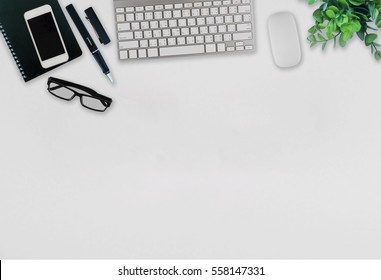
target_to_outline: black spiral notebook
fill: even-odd
[[[70,61],[82,55],[82,52],[72,31],[60,5],[57,0],[0,0],[0,29],[13,56],[23,78],[25,82],[27,82],[45,73]],[[24,17],[24,13],[47,4],[51,6],[69,56],[68,61],[59,65],[46,69],[42,67],[26,24]]]

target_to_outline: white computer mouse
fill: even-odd
[[[295,18],[292,13],[288,12],[282,12],[271,15],[268,20],[268,28],[270,40],[271,48],[275,64],[279,67],[284,68],[288,68],[293,67],[297,65],[301,62],[302,56],[299,35],[297,25]]]

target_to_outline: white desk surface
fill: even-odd
[[[199,56],[153,60],[131,63],[120,63],[117,58],[112,0],[85,0],[74,3],[79,11],[93,5],[113,39],[113,44],[101,49],[116,79],[113,87],[102,74],[78,35],[84,54],[81,58],[30,83],[24,84],[2,38],[0,42],[0,74],[1,96],[0,125],[0,258],[291,258],[381,258],[381,92],[379,88],[381,64],[374,61],[368,49],[356,40],[345,50],[332,50],[331,45],[323,55],[319,48],[311,50],[304,39],[311,24],[313,9],[302,1],[256,0],[256,23],[258,49],[255,55]],[[294,12],[298,21],[303,44],[304,62],[295,69],[287,71],[278,70],[273,64],[266,29],[266,20],[271,13],[286,10]],[[114,99],[114,104],[107,114],[96,114],[83,109],[78,102],[67,103],[50,96],[46,89],[46,81],[50,75],[90,86]],[[60,0],[63,7],[72,1]]]

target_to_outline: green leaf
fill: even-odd
[[[313,35],[309,35],[307,39],[311,42],[317,42],[316,37]]]
[[[326,13],[327,16],[329,16],[327,17],[331,19],[336,17],[336,16],[335,12],[331,10],[327,10]]]
[[[366,0],[349,0],[350,3],[355,6],[360,6],[364,4],[365,4]]]
[[[374,55],[375,59],[377,60],[381,60],[381,51],[376,51]]]
[[[320,41],[322,42],[326,41],[325,37],[323,35],[319,33],[318,35],[317,33],[318,41]]]
[[[367,34],[365,38],[365,42],[366,46],[368,46],[372,44],[376,39],[377,38],[377,34]]]

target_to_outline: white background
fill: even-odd
[[[74,4],[81,11],[90,6],[94,7],[113,39],[113,45],[101,48],[116,80],[114,87],[103,76],[75,29],[84,54],[81,58],[29,83],[24,84],[4,41],[0,39],[0,82],[1,88],[0,133],[0,258],[297,258],[381,258],[381,172],[381,93],[379,86],[381,64],[374,61],[368,49],[355,39],[346,50],[329,50],[323,54],[319,48],[310,50],[305,38],[307,30],[312,23],[313,9],[302,1],[256,0],[255,7],[258,50],[254,55],[202,56],[162,59],[130,63],[118,62],[112,0],[82,0]],[[266,29],[266,20],[271,13],[285,10],[292,11],[299,22],[304,58],[300,66],[292,70],[280,70],[273,65]],[[113,107],[105,114],[92,113],[81,107],[78,101],[67,103],[50,96],[46,89],[46,82],[49,75],[90,86],[114,99]],[[62,7],[72,1],[61,0]]]

